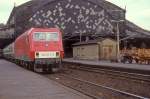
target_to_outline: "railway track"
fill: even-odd
[[[78,66],[74,64],[72,65],[68,64],[70,65],[64,65],[64,68],[68,69],[65,71],[69,74],[67,75],[76,76],[74,77],[80,76],[80,78],[85,79],[94,83],[105,85],[109,87],[131,93],[139,95],[139,96],[150,97],[150,93],[149,95],[150,89],[150,75],[143,74],[120,71],[112,69],[105,69],[97,67],[87,66],[78,65]],[[71,71],[70,73],[68,72],[69,70]],[[84,73],[81,73],[82,72]],[[106,76],[103,76],[104,75]]]
[[[150,75],[141,74],[137,73],[126,72],[115,70],[98,68],[96,67],[85,66],[79,65],[78,66],[74,64],[73,65],[67,64],[65,64],[62,72],[51,75],[46,75],[47,77],[56,81],[66,86],[81,92],[93,98],[94,99],[150,99],[150,93],[149,95],[150,89]]]
[[[116,70],[104,69],[92,67],[86,66],[88,67],[84,66],[64,66],[64,67],[72,69],[80,70],[85,71],[97,73],[104,74],[112,75],[113,76],[122,78],[126,78],[139,82],[137,81],[144,82],[150,83],[150,75],[143,74],[137,73],[133,73],[120,71]]]
[[[57,75],[53,75],[53,77],[50,77],[50,75],[47,75],[47,77],[56,81],[64,85],[80,92],[93,98],[94,99],[150,99],[150,98],[145,97],[131,93],[124,91],[123,91],[110,87],[99,84],[98,84],[85,80],[72,76],[70,76],[66,74],[55,74]]]

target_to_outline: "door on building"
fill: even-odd
[[[103,56],[104,60],[110,60],[112,56],[112,46],[104,46],[103,49]]]

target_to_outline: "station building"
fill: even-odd
[[[108,38],[102,38],[100,39],[94,40],[90,40],[85,42],[81,42],[73,44],[73,58],[75,59],[79,59],[94,60],[116,60],[117,58],[117,42],[115,40]]]

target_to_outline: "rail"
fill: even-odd
[[[116,89],[102,85],[93,83],[93,82],[86,81],[78,78],[67,76],[69,75],[65,76],[67,75],[63,75],[64,77],[68,77],[72,79],[77,80],[81,82],[82,82],[92,85],[99,87],[106,88],[104,89],[110,90],[114,92],[122,94],[128,96],[135,98],[144,99],[149,99],[149,98],[141,96],[127,92]]]
[[[104,69],[87,66],[79,66],[71,67],[71,66],[67,68],[78,69],[91,72],[101,73],[110,74],[111,75],[120,77],[129,78],[133,80],[144,81],[149,83],[150,81],[150,75],[143,74],[137,73],[132,73],[121,71],[116,70]]]
[[[118,89],[118,91],[126,92],[127,90],[127,93],[134,93],[133,95],[141,96],[145,97],[149,97],[150,95],[149,93],[146,93],[149,91],[150,79],[150,75],[137,73],[126,72],[124,71],[120,71],[113,69],[107,68],[105,69],[98,67],[95,66],[95,67],[88,65],[84,66],[86,65],[70,64],[66,64],[65,63],[64,68],[66,68],[65,72],[70,74],[67,75],[73,76],[77,76],[77,78],[80,74],[80,78],[85,79],[94,83],[99,84],[106,85],[106,87],[109,86],[111,88]],[[113,84],[107,82],[112,81]],[[126,82],[127,80],[128,84],[123,82],[125,81]],[[120,86],[123,84],[125,84],[125,86]],[[136,85],[131,87],[130,85],[134,85],[132,84]],[[145,98],[143,99],[147,99],[149,98]],[[90,79],[87,78],[89,77]],[[136,91],[139,90],[141,91]],[[103,80],[104,78],[104,82]],[[117,87],[116,85],[117,83]],[[88,76],[85,76],[86,75]],[[100,76],[101,75],[103,76]],[[131,89],[133,90],[130,90]]]

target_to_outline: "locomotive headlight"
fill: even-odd
[[[59,57],[59,52],[56,52],[56,57]]]
[[[37,51],[36,53],[36,57],[39,57],[39,53]]]

